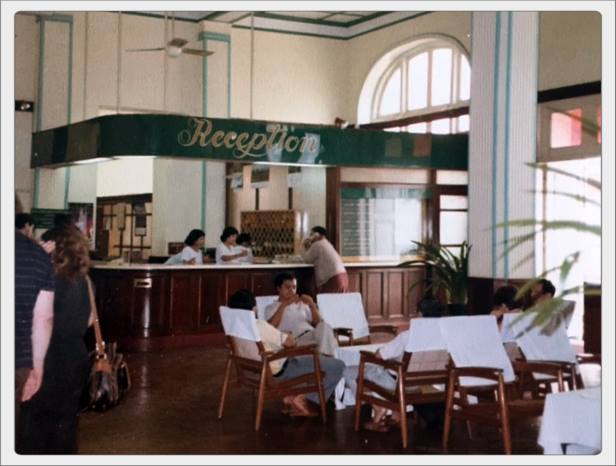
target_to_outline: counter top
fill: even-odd
[[[175,270],[206,270],[210,269],[217,270],[242,269],[266,269],[309,268],[313,267],[313,264],[301,263],[274,263],[252,264],[235,264],[223,265],[219,264],[187,265],[144,264],[115,264],[95,263],[91,267],[95,269],[118,270],[144,270],[148,271]],[[363,267],[396,267],[399,262],[387,261],[382,262],[351,262],[343,264],[348,268]]]

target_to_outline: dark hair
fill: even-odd
[[[252,239],[250,234],[246,233],[242,233],[237,236],[236,243],[241,245],[245,243],[250,243]]]
[[[238,235],[239,233],[237,229],[234,227],[228,226],[226,227],[225,227],[220,238],[221,241],[224,242],[231,236],[234,235]]]
[[[50,231],[51,239],[55,241],[56,245],[52,257],[52,261],[57,276],[70,280],[74,280],[81,276],[87,275],[90,263],[89,254],[89,246],[86,237],[76,228],[68,226],[54,228]]]
[[[62,213],[58,213],[54,215],[54,227],[58,227],[71,226],[73,225],[73,221],[71,215]]]
[[[542,288],[542,293],[545,294],[549,294],[553,297],[556,293],[556,291],[555,287],[552,282],[546,279],[543,279],[539,280],[538,284],[541,284]]]
[[[498,287],[493,296],[493,307],[498,307],[504,304],[509,310],[515,309],[521,306],[520,304],[515,298],[518,291],[516,287],[509,285]]]
[[[327,237],[327,232],[325,228],[321,226],[314,226],[311,230],[311,232],[320,234],[321,235],[325,237]]]
[[[419,302],[417,306],[423,317],[441,317],[443,313],[443,307],[439,301],[433,297],[429,296],[424,296]]]
[[[290,272],[282,272],[277,275],[276,276],[274,282],[276,289],[280,288],[285,281],[290,280],[296,280],[296,278],[294,274]]]
[[[202,230],[198,229],[194,229],[189,232],[189,233],[184,241],[185,244],[189,246],[193,246],[201,237],[205,237],[205,232]]]
[[[228,303],[228,307],[236,309],[241,309],[252,310],[256,305],[256,301],[255,297],[253,293],[246,289],[240,289],[233,294],[229,299]]]
[[[34,223],[33,219],[31,215],[27,213],[17,213],[15,217],[15,227],[16,229],[20,229],[24,228],[27,224],[34,225]]]

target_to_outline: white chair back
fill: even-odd
[[[444,317],[439,319],[442,338],[445,342],[450,355],[457,367],[485,367],[503,369],[504,382],[512,382],[515,378],[513,368],[503,346],[497,325],[495,316],[481,316]],[[490,385],[494,383],[490,380],[472,377],[461,377],[460,383],[464,386]]]
[[[510,326],[510,332],[515,338],[516,342],[527,360],[538,360],[555,361],[576,363],[576,355],[574,350],[569,341],[566,331],[566,325],[560,324],[550,335],[542,333],[542,326],[536,326],[528,330],[525,330],[530,326],[537,313],[531,312],[525,315],[521,320]]]
[[[267,307],[278,299],[278,295],[269,295],[267,296],[259,296],[255,297],[257,305],[257,318],[262,320],[266,320],[265,311]]]
[[[417,318],[411,319],[409,329],[409,336],[406,344],[405,351],[410,353],[428,351],[447,350],[447,346],[441,335],[440,322],[440,318],[429,318]]]
[[[511,343],[516,341],[515,334],[512,330],[512,322],[521,315],[521,312],[514,312],[512,313],[507,313],[503,314],[503,318],[500,331],[501,337],[501,341],[504,343]]]
[[[317,294],[317,304],[323,320],[333,328],[351,328],[353,331],[353,338],[357,339],[371,335],[365,314],[361,296],[357,291],[353,293],[342,293],[338,294],[334,293],[321,294]]]
[[[228,336],[234,337],[256,342],[261,341],[260,335],[256,325],[256,317],[254,312],[242,309],[237,309],[221,306],[220,309],[220,315],[225,334]]]

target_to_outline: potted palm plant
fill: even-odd
[[[425,283],[427,292],[445,298],[449,315],[463,315],[467,313],[466,307],[468,295],[468,258],[471,247],[466,241],[461,244],[459,255],[454,254],[449,248],[436,243],[425,243],[414,241],[417,248],[417,253],[423,258],[403,262],[398,266],[411,268],[426,267],[426,274],[424,279],[416,282],[411,285],[409,292],[420,284]]]

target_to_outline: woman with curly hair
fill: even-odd
[[[88,377],[90,365],[89,357],[84,341],[84,335],[93,318],[90,307],[88,288],[89,250],[87,240],[78,229],[71,227],[59,227],[50,231],[49,240],[56,243],[51,256],[55,274],[55,290],[53,330],[44,365],[45,369],[41,389],[24,407],[26,447],[29,454],[66,454],[77,453],[77,433],[79,406],[79,401]]]

